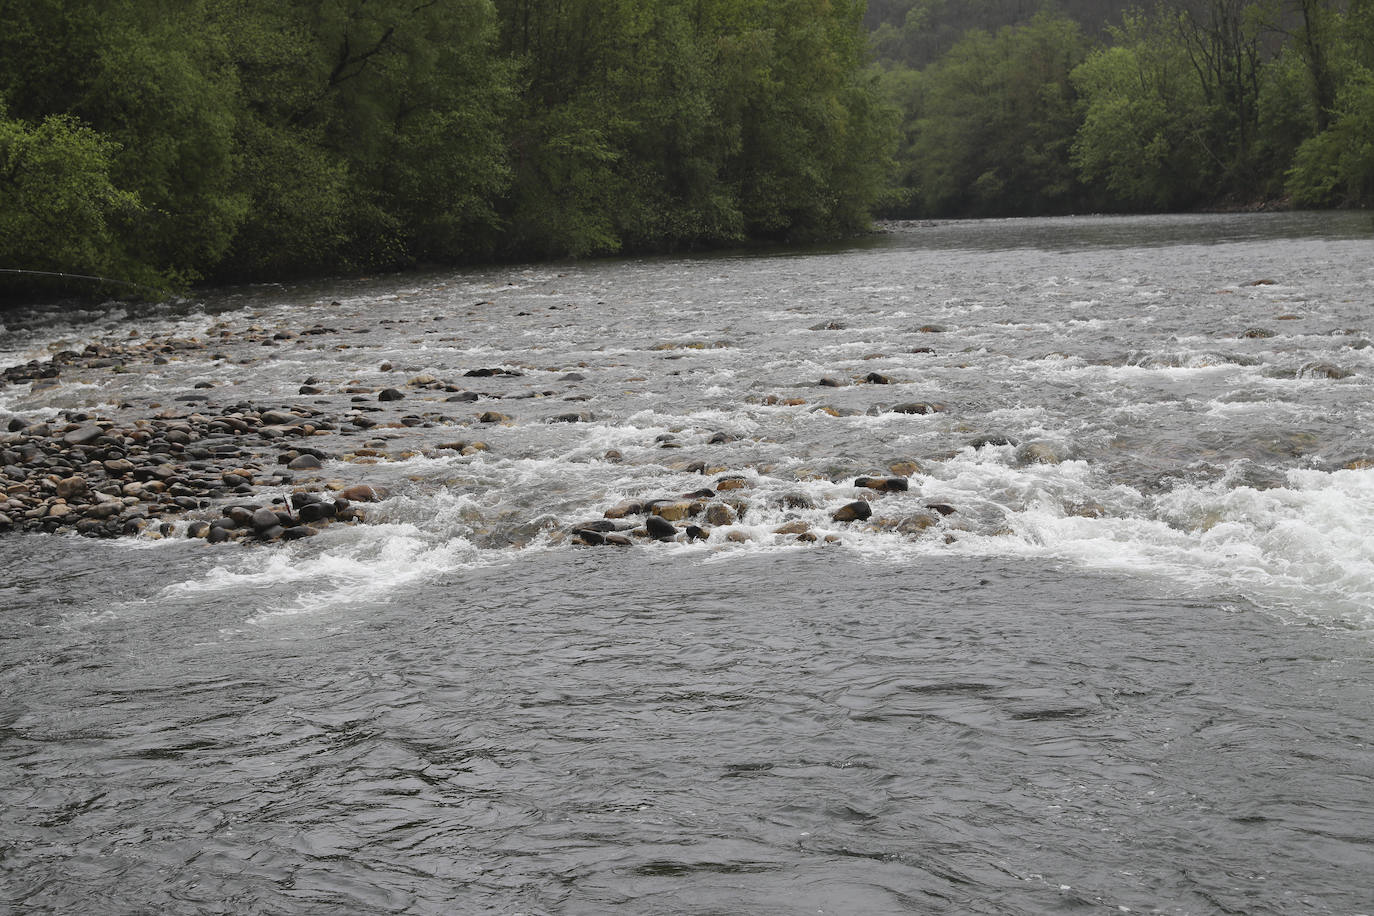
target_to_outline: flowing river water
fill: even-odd
[[[291,543],[205,543],[176,519],[167,533],[101,540],[57,532],[0,535],[0,909],[21,913],[801,914],[974,913],[1371,914],[1374,904],[1374,225],[1368,214],[1248,215],[894,224],[864,243],[828,249],[511,267],[215,292],[191,303],[0,313],[2,367],[105,339],[197,338],[214,344],[126,372],[94,367],[0,389],[0,415],[56,420],[195,394],[202,413],[240,403],[382,413],[368,430],[320,432],[325,479],[387,488],[364,518]],[[732,502],[695,536],[589,548],[571,531],[628,499],[677,498]],[[855,478],[899,474],[901,492],[866,491]],[[868,520],[836,521],[835,510],[866,496]],[[405,399],[380,406],[376,392],[393,385]]]

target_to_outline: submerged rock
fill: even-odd
[[[891,407],[889,412],[898,414],[921,415],[942,412],[945,408],[941,405],[929,402],[905,402]]]

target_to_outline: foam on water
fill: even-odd
[[[1060,558],[1090,567],[1165,577],[1186,592],[1234,594],[1285,617],[1296,616],[1363,628],[1374,627],[1374,470],[1290,470],[1287,486],[1261,490],[1224,479],[1205,484],[1180,484],[1161,494],[1147,495],[1124,485],[1104,485],[1086,463],[1074,462],[1027,471],[976,461],[950,463],[945,470],[954,472],[938,492],[953,500],[993,494],[993,507],[1004,515],[1007,533],[971,532],[956,549],[985,553]]]
[[[420,584],[459,570],[500,560],[496,555],[482,553],[463,537],[437,538],[412,524],[378,524],[351,529],[341,537],[333,530],[306,544],[297,544],[262,555],[238,556],[198,577],[166,586],[156,599],[172,603],[218,597],[236,609],[246,610],[245,625],[261,624],[275,618],[385,603]]]

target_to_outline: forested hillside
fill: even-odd
[[[1020,215],[1092,210],[1154,210],[1282,205],[1317,207],[1374,205],[1374,0],[1165,0],[1137,5],[1019,0],[873,0],[868,15],[872,46],[887,94],[902,108],[903,139],[899,157],[905,200],[887,211],[893,215]]]
[[[96,275],[166,289],[204,280],[257,279],[480,260],[676,250],[760,240],[807,240],[862,232],[871,215],[970,216],[1287,204],[1324,207],[1374,204],[1374,0],[1104,0],[480,0],[0,0],[0,291],[42,287],[33,271]]]
[[[809,239],[861,231],[888,184],[897,128],[868,65],[862,3],[843,0],[186,0],[0,0],[0,268],[92,274],[165,288],[188,282],[404,267],[416,263],[674,249],[758,239]]]

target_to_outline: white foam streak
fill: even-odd
[[[1287,487],[1263,490],[1220,483],[1180,487],[1151,499],[1119,486],[1114,494],[1096,494],[1109,513],[1096,519],[1067,513],[1061,498],[1026,499],[1022,508],[1009,514],[1008,521],[1020,544],[1007,545],[1005,538],[982,538],[979,546],[986,551],[1040,553],[1063,557],[1090,567],[1167,576],[1186,587],[1229,591],[1281,612],[1312,614],[1311,608],[1328,608],[1333,619],[1360,626],[1374,625],[1374,470],[1324,472],[1290,471]],[[1065,481],[1060,490],[1067,494],[1074,489]]]
[[[480,552],[464,538],[428,539],[414,525],[382,524],[348,529],[344,537],[331,537],[329,546],[317,553],[307,552],[314,544],[273,550],[265,555],[255,551],[233,564],[214,568],[202,578],[164,587],[159,597],[170,600],[230,594],[253,610],[246,623],[261,623],[277,617],[385,602],[414,584],[484,562]]]

